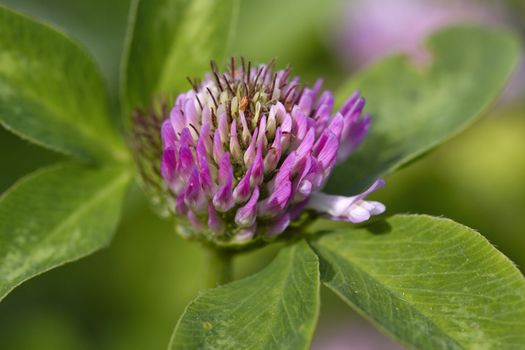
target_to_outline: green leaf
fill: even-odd
[[[427,47],[432,56],[432,61],[428,66],[412,65],[404,56],[394,56],[360,73],[337,93],[339,104],[359,87],[367,101],[366,110],[373,116],[371,129],[362,146],[343,164],[335,169],[328,185],[328,192],[351,194],[369,185],[377,178],[395,170],[428,151],[471,124],[477,116],[488,107],[505,85],[518,59],[519,47],[517,40],[507,32],[473,27],[453,27],[436,33],[428,39]]]
[[[58,165],[40,170],[20,180],[9,190],[0,197],[0,299],[25,280],[58,266],[90,254],[108,244],[116,227],[119,218],[121,205],[130,176],[123,168],[112,168],[92,169],[87,167],[74,165]]]
[[[127,52],[122,65],[121,90],[126,119],[135,107],[148,107],[156,97],[171,98],[177,93],[191,88],[185,77],[195,77],[202,78],[203,73],[208,70],[211,59],[221,62],[226,53],[233,33],[239,7],[238,0],[150,0],[144,1],[136,0],[132,3],[128,32]]]
[[[295,244],[284,248],[273,262],[262,271],[250,277],[213,289],[205,291],[189,304],[177,325],[170,345],[172,349],[308,349],[311,341],[319,311],[319,273],[317,257],[303,240]]]
[[[9,130],[30,141],[51,149],[88,160],[125,157],[123,143],[109,119],[106,89],[96,66],[87,53],[68,37],[45,24],[35,22],[29,18],[0,6],[0,123]]]
[[[318,224],[318,228],[333,232],[321,236],[311,243],[320,258],[322,280],[329,288],[387,332],[410,347],[421,349],[508,349],[521,348],[525,342],[525,279],[514,265],[482,236],[473,230],[447,219],[415,215],[402,215],[358,229],[350,225],[335,225],[325,222]]]

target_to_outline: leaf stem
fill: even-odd
[[[212,248],[208,248],[208,265],[207,288],[214,288],[220,285],[225,284],[233,280],[233,260],[234,252]]]

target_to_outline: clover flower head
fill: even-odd
[[[337,112],[333,114],[334,98],[332,92],[321,90],[322,81],[318,81],[311,87],[302,87],[298,77],[290,78],[290,68],[274,71],[274,61],[266,65],[253,66],[242,59],[240,65],[232,59],[228,69],[222,73],[212,61],[211,72],[202,81],[190,80],[192,89],[177,96],[173,106],[161,125],[162,153],[160,164],[160,173],[165,186],[170,210],[176,216],[180,232],[187,236],[220,244],[243,244],[260,238],[270,239],[280,234],[304,212],[321,214],[333,219],[359,223],[385,210],[381,203],[363,200],[367,194],[383,185],[384,181],[378,180],[366,191],[354,197],[335,196],[319,193],[336,163],[344,160],[362,142],[370,126],[370,116],[362,113],[365,103],[359,92],[354,93]]]

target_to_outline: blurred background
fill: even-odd
[[[130,193],[121,224],[111,247],[80,261],[66,265],[27,282],[10,294],[0,305],[0,349],[42,350],[83,349],[165,349],[174,326],[185,306],[203,286],[199,276],[204,270],[205,258],[199,246],[184,241],[173,233],[172,223],[156,218],[138,189],[134,188]],[[451,23],[470,22],[507,27],[524,37],[525,0],[506,1],[370,0],[366,1],[316,0],[242,0],[238,36],[232,51],[256,61],[266,61],[276,56],[280,65],[292,64],[295,72],[312,82],[318,77],[324,77],[328,88],[335,89],[352,73],[391,53],[404,52],[417,61],[425,53],[417,43],[434,30]],[[525,264],[525,71],[522,64],[498,102],[472,127],[423,159],[387,178],[388,186],[374,196],[387,205],[388,213],[425,213],[449,217],[481,232],[524,271]],[[105,75],[117,115],[116,92],[119,62],[125,30],[129,0],[0,0],[0,4],[6,5],[49,22],[69,33],[90,50]],[[326,350],[343,349],[395,349],[400,347],[374,329],[328,291],[324,289],[322,312],[313,348]],[[26,143],[0,128],[0,193],[20,177],[44,165],[62,160],[61,156]],[[236,259],[236,270],[239,277],[258,270],[275,254],[275,246]]]

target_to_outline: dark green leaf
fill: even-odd
[[[209,68],[209,62],[213,59],[220,62],[226,53],[236,20],[238,9],[238,0],[149,0],[145,1],[135,0],[132,5],[128,35],[128,51],[124,58],[122,73],[122,88],[124,111],[127,119],[132,108],[149,106],[153,99],[158,97],[171,98],[177,93],[191,88],[185,77],[195,77],[202,78],[203,73]]]
[[[283,249],[275,260],[262,271],[250,277],[204,292],[189,305],[176,327],[170,347],[174,349],[308,349],[314,331],[319,309],[319,274],[317,258],[305,242],[301,242]]]
[[[86,167],[71,165],[60,165],[38,171],[22,179],[0,197],[0,299],[22,282],[50,269],[85,256],[105,246],[111,238],[119,218],[121,206],[130,175],[120,168],[91,169]]]
[[[358,229],[349,224],[337,225],[324,221],[317,228],[332,231],[311,242],[321,261],[321,278],[327,286],[384,330],[411,347],[421,349],[520,349],[525,343],[525,280],[516,267],[484,238],[473,230],[447,219],[415,215],[411,216],[402,215]]]
[[[371,130],[360,149],[344,164],[336,168],[328,185],[328,191],[336,193],[352,194],[368,185],[375,179],[399,168],[441,143],[467,126],[488,107],[504,86],[516,63],[520,48],[513,36],[501,31],[472,27],[456,27],[441,31],[431,37],[426,44],[433,58],[430,66],[414,66],[403,56],[394,56],[359,74],[338,92],[339,104],[358,87],[367,101],[367,110],[373,117]]]
[[[38,23],[26,17],[0,6],[0,123],[13,132],[31,141],[48,148],[85,159],[123,158],[125,155],[122,141],[110,122],[105,87],[97,68],[87,53],[74,42],[63,34],[44,24]]]

